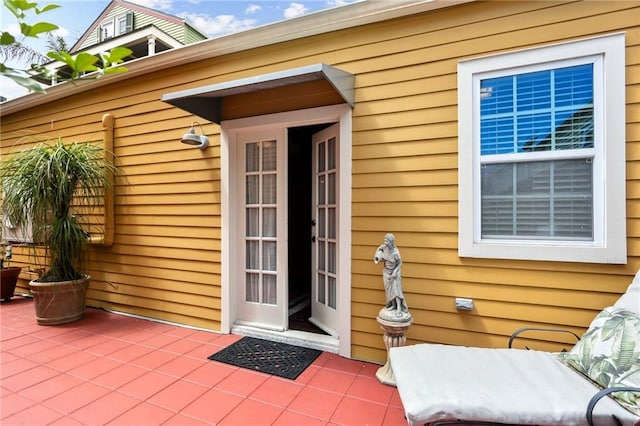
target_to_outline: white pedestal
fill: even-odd
[[[385,365],[379,368],[375,375],[381,383],[392,386],[396,386],[396,382],[390,362],[388,354],[389,354],[389,349],[395,347],[403,347],[406,343],[406,338],[405,333],[412,323],[412,317],[408,314],[398,321],[389,321],[391,320],[381,318],[381,314],[388,316],[383,314],[384,307],[376,319],[380,325],[384,332],[383,338],[387,352],[387,359]]]

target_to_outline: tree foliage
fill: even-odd
[[[64,63],[70,70],[70,76],[64,79],[56,78],[58,82],[67,80],[90,79],[98,78],[104,75],[125,72],[126,68],[120,65],[132,52],[129,48],[117,47],[110,51],[94,55],[84,52],[74,56],[63,50],[53,50],[47,53],[46,58]],[[12,49],[20,49],[20,45],[24,47],[23,40],[27,38],[38,38],[42,35],[49,34],[59,28],[55,24],[43,21],[31,24],[27,22],[27,13],[33,13],[37,16],[60,7],[55,4],[49,4],[41,7],[35,2],[27,0],[3,0],[4,6],[15,18],[20,27],[21,39],[16,39],[10,32],[2,31],[0,35],[0,46],[5,51]],[[42,62],[34,61],[29,68],[25,69],[12,67],[6,64],[7,55],[4,55],[0,64],[0,76],[6,77],[31,91],[41,93],[45,92],[43,87],[33,76],[42,75],[49,78],[60,77],[55,75],[55,71],[48,69]]]

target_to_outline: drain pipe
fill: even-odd
[[[114,177],[113,173],[109,173],[107,185],[104,189],[104,234],[101,236],[90,237],[90,243],[107,247],[112,246],[114,242],[115,226],[115,200]],[[114,116],[110,113],[105,113],[102,118],[102,125],[105,161],[109,164],[113,165],[114,159],[113,151],[114,147]]]

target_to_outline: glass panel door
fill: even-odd
[[[312,265],[313,269],[312,294],[312,314],[311,321],[330,334],[337,335],[338,325],[338,303],[337,261],[338,227],[337,219],[338,169],[338,125],[334,125],[313,136],[314,151],[313,166],[313,205],[315,241]]]
[[[279,215],[282,210],[279,205],[280,199],[279,154],[279,147],[283,142],[276,136],[272,137],[266,132],[262,134],[240,134],[238,140],[244,153],[241,174],[243,194],[241,207],[243,226],[244,252],[237,263],[241,270],[239,276],[244,277],[244,283],[239,283],[238,318],[239,322],[271,328],[284,329],[284,323],[286,302],[282,283],[280,254],[282,249],[280,242],[281,225]]]

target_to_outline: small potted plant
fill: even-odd
[[[20,267],[15,266],[11,267],[9,263],[12,257],[12,245],[11,245],[3,241],[0,244],[0,301],[7,302],[13,297],[18,278],[21,271]]]
[[[89,284],[87,248],[88,244],[87,219],[102,202],[104,189],[109,183],[116,169],[106,158],[103,147],[89,143],[65,142],[60,138],[52,141],[46,141],[24,150],[0,162],[0,179],[2,184],[4,213],[13,224],[32,230],[33,249],[38,250],[35,257],[46,259],[45,272],[43,276],[28,283],[34,299],[37,320],[40,325],[64,324],[80,319],[84,314],[86,292]]]

